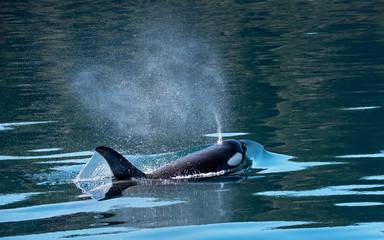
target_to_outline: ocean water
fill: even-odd
[[[0,107],[0,239],[190,239],[384,239],[384,24],[382,20],[384,5],[383,1],[169,1],[2,1],[0,9]],[[219,127],[222,137],[247,140],[251,146],[249,154],[255,157],[251,170],[238,178],[218,178],[195,182],[174,183],[165,181],[160,184],[146,182],[127,188],[120,196],[100,201],[82,186],[76,184],[75,179],[100,145],[112,147],[123,154],[141,169],[148,171],[217,141]]]

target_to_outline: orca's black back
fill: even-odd
[[[169,178],[180,176],[187,176],[196,174],[207,173],[213,173],[229,169],[234,167],[229,165],[228,164],[228,160],[233,157],[237,153],[241,153],[244,157],[244,151],[240,142],[235,140],[227,140],[220,144],[216,144],[203,150],[192,153],[160,168],[147,175],[148,178],[160,178],[164,179]]]

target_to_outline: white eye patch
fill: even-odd
[[[239,165],[242,160],[243,157],[241,153],[237,153],[229,159],[227,163],[230,166],[235,166]]]

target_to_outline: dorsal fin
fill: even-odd
[[[129,179],[134,178],[146,178],[146,175],[141,171],[134,166],[123,156],[114,150],[110,148],[102,146],[96,148],[96,151],[102,155],[109,165],[110,169],[111,169],[113,174],[116,179],[121,180]]]

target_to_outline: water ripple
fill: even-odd
[[[90,151],[83,151],[81,152],[77,152],[58,154],[47,155],[33,156],[12,156],[0,155],[0,160],[26,160],[41,159],[60,158],[75,157],[92,156],[94,152]]]
[[[25,122],[9,123],[0,123],[0,131],[9,130],[13,130],[16,126],[20,126],[33,125],[38,124],[53,123],[57,121],[40,121],[38,122]]]
[[[384,205],[384,203],[380,202],[351,202],[349,203],[339,203],[334,205],[338,206],[355,207],[362,207],[375,206],[379,206]]]
[[[359,110],[367,110],[381,108],[381,106],[368,106],[364,107],[353,107],[340,109],[343,110],[352,111],[356,110],[354,111]]]
[[[366,154],[356,154],[348,155],[334,156],[337,158],[377,158],[384,157],[384,150],[381,150],[380,153]]]
[[[365,180],[384,180],[384,175],[377,175],[375,176],[369,176],[363,177],[360,179]]]
[[[23,201],[31,197],[37,195],[42,194],[44,193],[36,192],[32,192],[28,193],[23,193],[5,194],[0,194],[0,206],[5,205],[6,205],[17,202]]]
[[[326,165],[337,164],[346,164],[342,162],[299,162],[289,161],[295,157],[287,155],[270,152],[264,149],[262,145],[256,142],[247,140],[241,140],[248,144],[247,151],[246,153],[247,157],[253,160],[253,163],[251,168],[256,169],[265,169],[257,173],[261,174],[286,172],[297,171],[302,170],[310,167]]]
[[[42,148],[44,149],[40,149],[28,150],[28,152],[45,152],[58,151],[64,149],[62,148]]]
[[[384,195],[384,191],[360,191],[358,190],[365,189],[383,188],[384,184],[374,184],[370,185],[352,185],[330,186],[318,189],[311,190],[295,191],[270,191],[255,193],[252,195],[259,195],[275,197],[302,197],[323,196],[333,196],[338,195],[336,196],[347,195]]]
[[[9,222],[29,221],[30,220],[43,219],[80,213],[93,213],[104,212],[117,209],[126,208],[149,208],[165,206],[175,204],[183,203],[183,201],[176,200],[170,201],[166,201],[155,198],[141,198],[139,197],[135,198],[117,198],[106,201],[86,200],[80,201],[49,204],[26,207],[0,210],[0,223]]]
[[[271,239],[293,239],[298,240],[312,238],[320,240],[338,240],[343,239],[358,240],[362,239],[367,240],[375,240],[382,239],[383,235],[384,222],[360,223],[348,226],[310,228],[305,226],[312,222],[288,221],[273,221],[269,222],[239,222],[221,223],[202,225],[178,226],[173,227],[140,229],[129,227],[115,227],[95,228],[55,232],[20,236],[8,237],[3,239],[37,239],[41,240],[48,239],[60,239],[64,238],[87,239],[106,239],[110,238],[117,239],[192,239],[260,239],[268,240]]]

